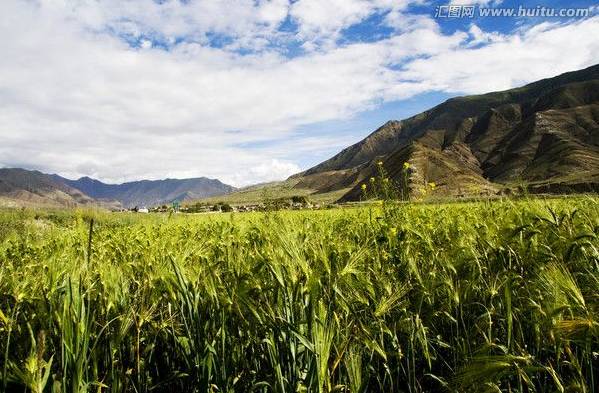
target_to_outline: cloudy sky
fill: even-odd
[[[435,18],[435,12],[450,1],[403,0],[0,0],[0,167],[25,167],[75,178],[87,175],[112,183],[147,178],[210,176],[237,186],[284,178],[319,162],[367,135],[387,120],[406,118],[454,96],[511,88],[535,80],[599,63],[599,13],[592,1],[545,1],[451,0],[454,4],[475,3],[479,7],[592,7],[589,18],[494,17]]]

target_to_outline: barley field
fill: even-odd
[[[194,215],[114,214],[90,211],[7,210],[0,212],[0,391],[9,392],[557,392],[599,392],[599,199],[590,197],[435,204],[385,203],[352,209]]]

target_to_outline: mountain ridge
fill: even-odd
[[[316,193],[342,189],[350,185],[352,189],[342,197],[342,201],[360,199],[360,187],[364,180],[376,175],[375,162],[381,161],[393,180],[402,181],[405,176],[401,172],[404,162],[411,166],[410,188],[413,192],[431,181],[442,186],[436,191],[450,195],[457,195],[500,192],[506,185],[523,182],[545,189],[563,189],[566,183],[588,183],[592,191],[599,174],[599,64],[584,69],[569,72],[512,89],[470,96],[454,97],[430,109],[403,120],[390,120],[358,142],[344,149],[329,159],[291,177],[301,185],[312,185]],[[464,177],[461,183],[450,178],[457,173]],[[554,183],[562,186],[549,186]]]
[[[153,206],[177,201],[180,202],[188,200],[227,194],[235,190],[235,188],[225,184],[216,179],[202,177],[181,179],[141,180],[115,184],[104,183],[98,180],[86,177],[75,180],[71,180],[62,178],[64,183],[85,193],[95,199],[113,199],[118,201],[126,207],[145,206]]]
[[[211,179],[204,177],[182,179],[142,180],[117,184],[110,184],[85,176],[74,181],[55,174],[46,174],[36,170],[29,170],[21,168],[0,168],[0,197],[7,199],[17,204],[59,207],[96,206],[113,209],[124,207],[131,208],[137,206],[153,206],[213,196],[222,195],[232,192],[235,188],[225,184],[216,179]]]

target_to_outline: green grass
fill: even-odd
[[[284,181],[261,184],[240,189],[230,194],[220,196],[205,198],[185,203],[185,205],[190,205],[196,203],[213,203],[224,202],[233,205],[258,204],[263,203],[269,200],[280,198],[290,198],[294,196],[306,196],[311,202],[325,204],[335,202],[345,194],[350,189],[343,189],[325,193],[318,193],[314,190],[295,187],[298,181],[294,179]]]
[[[148,215],[22,210],[0,210],[0,392],[252,392],[598,392],[597,376],[599,344],[599,199],[590,197],[562,199],[505,200],[440,204],[384,204],[367,207],[313,211],[196,215]],[[94,222],[90,243],[90,221]]]

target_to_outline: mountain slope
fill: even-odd
[[[107,184],[88,177],[84,177],[77,180],[68,180],[57,176],[63,183],[84,193],[96,199],[103,200],[117,200],[125,207],[146,206],[153,206],[170,203],[176,201],[183,201],[227,194],[236,189],[215,179],[209,179],[204,177],[187,179],[146,180],[117,184]]]
[[[113,208],[141,206],[153,206],[173,202],[227,194],[235,189],[214,179],[201,178],[185,179],[170,179],[153,181],[145,180],[121,184],[108,184],[86,177],[76,180],[70,180],[57,175],[50,175],[37,171],[33,171],[17,168],[1,168],[0,173],[0,198],[5,201],[7,205],[16,206],[36,206],[59,207],[94,206]]]
[[[30,171],[18,168],[0,168],[0,197],[14,203],[11,204],[21,206],[25,205],[55,207],[73,207],[81,205],[97,205],[96,201],[80,191],[61,182],[56,180],[53,176],[42,173],[38,171]]]
[[[586,69],[535,82],[520,88],[480,95],[453,98],[429,110],[405,120],[388,122],[361,141],[345,149],[330,159],[293,177],[301,185],[309,184],[321,193],[349,187],[353,188],[341,199],[354,200],[360,197],[359,184],[376,174],[374,162],[382,161],[385,169],[394,181],[404,181],[407,175],[411,191],[420,189],[426,182],[434,182],[438,185],[437,194],[456,195],[496,192],[506,184],[525,183],[547,190],[552,188],[564,191],[571,185],[573,190],[588,189],[593,190],[599,179],[599,64]],[[405,174],[404,165],[407,161],[410,168],[409,174]]]

